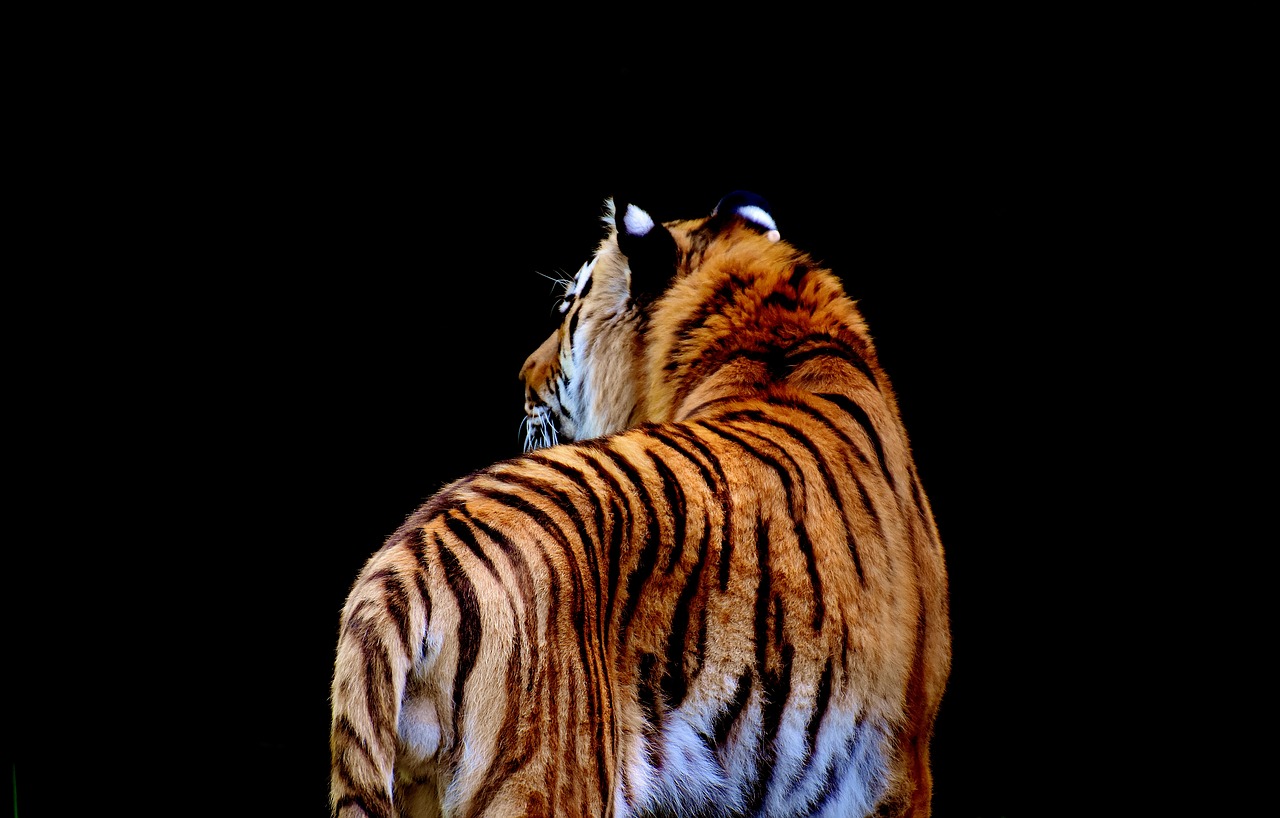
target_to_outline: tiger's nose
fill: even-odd
[[[532,416],[540,409],[544,409],[547,405],[545,401],[539,396],[534,388],[530,386],[526,386],[525,392],[524,409],[526,415]]]

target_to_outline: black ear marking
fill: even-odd
[[[717,228],[721,227],[733,218],[740,218],[750,227],[760,233],[767,235],[772,241],[777,241],[779,236],[778,228],[772,214],[772,208],[762,196],[748,191],[736,190],[723,197],[711,212],[711,221]]]
[[[670,232],[641,208],[622,199],[615,198],[615,223],[619,248],[628,259],[631,276],[631,298],[644,305],[650,302],[664,291],[674,276],[677,262],[677,246]]]

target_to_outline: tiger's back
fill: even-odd
[[[657,225],[640,209],[621,202],[607,213],[608,236],[566,290],[563,322],[523,367],[531,442],[562,442],[482,470],[447,487],[412,515],[365,567],[344,609],[334,681],[333,801],[337,815],[928,815],[930,802],[929,741],[950,664],[946,577],[941,545],[889,384],[859,314],[832,274],[780,239],[766,205],[755,196],[734,194],[706,218]]]

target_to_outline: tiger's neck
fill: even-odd
[[[846,393],[862,380],[879,389],[884,380],[863,318],[833,272],[814,265],[810,258],[783,242],[775,244],[760,240],[736,248],[718,261],[695,270],[681,280],[655,308],[648,335],[647,389],[643,391],[642,420],[682,419],[711,401],[764,395],[793,389]]]

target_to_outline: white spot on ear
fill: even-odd
[[[777,229],[773,229],[768,231],[764,234],[768,241],[775,243],[781,239],[780,233]]]
[[[634,205],[629,205],[623,217],[624,227],[628,234],[636,236],[645,236],[654,226],[654,222],[647,212]]]
[[[768,230],[777,231],[776,223],[768,212],[756,205],[745,205],[738,208],[736,212],[743,218]]]

